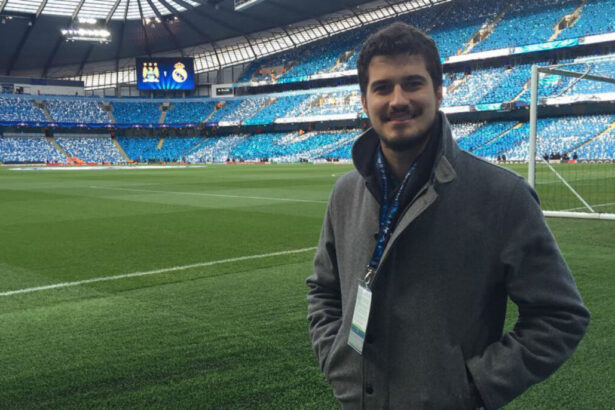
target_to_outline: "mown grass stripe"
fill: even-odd
[[[313,251],[317,247],[304,248],[270,253],[237,257],[193,264],[159,269],[141,272],[136,272],[111,276],[99,277],[70,282],[66,282],[48,285],[20,289],[8,291],[0,292],[0,296],[9,296],[19,294],[30,293],[47,290],[77,286],[91,283],[123,279],[179,271],[228,263],[265,258]]]
[[[93,189],[114,190],[134,192],[156,193],[189,195],[204,196],[215,197],[232,198],[245,199],[266,200],[271,201],[294,202],[317,203],[326,205],[327,201],[317,200],[299,199],[289,198],[267,197],[238,195],[218,194],[199,192],[164,191],[162,190],[151,190],[127,188],[94,186],[88,187]]]

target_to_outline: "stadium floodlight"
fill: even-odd
[[[234,0],[234,10],[237,11],[256,5],[256,4],[261,2],[264,0]]]
[[[79,24],[95,25],[97,22],[98,21],[94,18],[80,17],[78,19]]]
[[[528,148],[528,181],[531,186],[556,191],[559,197],[557,202],[575,204],[567,209],[553,210],[542,204],[545,216],[591,219],[604,219],[615,220],[615,203],[614,192],[610,186],[597,186],[596,180],[609,181],[615,180],[615,158],[599,150],[601,141],[605,146],[610,141],[615,139],[615,122],[607,116],[604,121],[591,135],[583,137],[568,134],[577,134],[576,130],[562,130],[561,140],[568,138],[569,144],[554,145],[560,148],[564,147],[563,153],[568,157],[562,162],[558,159],[552,160],[548,149],[553,148],[554,144],[543,140],[537,131],[539,95],[540,75],[551,77],[550,81],[564,89],[558,92],[558,96],[571,91],[576,92],[575,88],[580,81],[591,81],[599,83],[615,84],[615,78],[602,72],[598,64],[602,62],[611,63],[605,67],[609,70],[615,62],[611,56],[611,61],[582,59],[572,62],[547,66],[532,65],[530,87],[531,92],[530,115],[530,132]],[[568,160],[569,155],[573,156],[573,161]],[[588,88],[595,93],[596,88]]]
[[[103,29],[75,28],[74,27],[70,28],[61,29],[62,34],[67,41],[86,41],[104,43],[109,43],[111,40],[111,34],[107,29]]]

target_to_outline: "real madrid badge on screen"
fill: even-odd
[[[163,57],[158,57],[154,58],[136,58],[137,70],[137,88],[140,90],[192,90],[195,88],[194,83],[194,62],[192,58],[182,57],[173,58]]]
[[[369,317],[371,306],[372,291],[366,286],[364,282],[360,282],[358,286],[357,295],[354,310],[353,317],[348,339],[348,345],[360,354],[362,353]]]

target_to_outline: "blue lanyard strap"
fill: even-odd
[[[379,225],[378,240],[368,267],[368,271],[366,276],[365,281],[369,283],[382,258],[384,250],[390,238],[392,231],[392,224],[399,210],[400,200],[409,182],[417,167],[420,156],[415,160],[406,174],[392,200],[389,198],[390,185],[380,148],[377,152],[376,166],[379,176],[381,184],[381,205],[379,217]]]

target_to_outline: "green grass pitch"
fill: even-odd
[[[0,408],[75,408],[331,409],[338,408],[312,354],[307,330],[305,278],[310,274],[313,254],[331,186],[350,165],[240,165],[185,169],[84,171],[15,171],[0,169],[0,376]],[[588,334],[573,357],[555,375],[510,404],[508,409],[608,409],[615,403],[615,275],[615,221],[549,219],[549,223],[572,270],[584,298],[593,315]],[[555,184],[539,179],[538,189],[544,202],[563,210],[580,206],[575,201],[558,204],[551,193]],[[84,284],[24,293],[6,294],[10,291],[92,279]],[[615,181],[592,166],[588,172],[613,190]],[[157,273],[105,281],[99,278],[153,271]],[[293,250],[299,252],[239,260],[243,256],[263,255]],[[515,308],[510,308],[507,327],[515,320]],[[610,202],[598,194],[595,204]],[[525,166],[515,169],[525,174]]]

